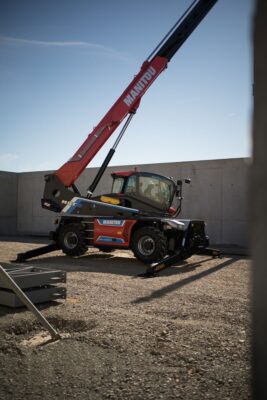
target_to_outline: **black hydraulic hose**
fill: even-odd
[[[88,194],[87,197],[91,197],[96,188],[104,173],[107,167],[115,152],[116,148],[118,145],[131,121],[132,117],[133,117],[134,113],[130,113],[124,125],[115,142],[113,146],[109,151],[106,157],[96,175],[92,183],[89,187],[87,191]]]
[[[91,197],[96,188],[106,169],[115,152],[115,149],[111,148],[108,153],[105,159],[97,173],[97,174],[94,179],[94,180],[88,189],[88,196],[86,197]]]

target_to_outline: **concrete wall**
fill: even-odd
[[[18,178],[18,174],[14,173],[0,171],[0,235],[13,235],[17,233],[17,192]]]
[[[20,173],[18,176],[18,201],[17,224],[17,230],[18,234],[23,235],[28,234],[47,235],[52,228],[56,214],[52,213],[41,208],[41,198],[43,197],[44,179],[43,179],[45,172],[31,172],[29,173]]]
[[[176,180],[182,177],[190,177],[192,181],[191,185],[184,185],[184,200],[181,218],[195,218],[204,219],[208,225],[208,230],[212,243],[217,244],[237,245],[244,247],[248,247],[248,229],[246,200],[247,196],[247,178],[249,159],[233,159],[172,163],[110,167],[106,172],[95,194],[108,193],[111,187],[110,172],[115,171],[132,169],[136,167],[141,171],[155,172],[167,176],[171,176]],[[46,234],[53,228],[53,224],[56,214],[42,209],[40,205],[44,184],[43,176],[46,172],[18,173],[17,234]],[[84,194],[96,173],[97,168],[90,168],[84,172],[77,182],[78,189]]]

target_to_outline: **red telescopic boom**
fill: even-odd
[[[135,77],[123,93],[99,123],[88,136],[87,138],[70,160],[57,170],[54,174],[62,183],[66,187],[71,187],[89,163],[127,115],[135,112],[139,105],[142,97],[147,90],[165,68],[172,57],[194,30],[218,0],[195,0],[160,43],[143,64],[140,71]]]
[[[116,129],[124,118],[130,113],[135,112],[139,105],[140,99],[146,91],[166,66],[168,62],[167,58],[160,57],[156,57],[150,62],[145,62],[139,73],[99,123],[88,136],[87,138],[72,158],[59,169],[55,173],[66,187],[70,187],[75,181],[100,149]]]

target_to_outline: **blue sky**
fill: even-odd
[[[138,72],[142,63],[166,33],[190,4],[191,0],[97,0],[0,0],[0,106],[1,110],[0,127],[0,170],[15,171],[55,170],[68,160]],[[110,165],[168,162],[243,157],[249,156],[251,151],[250,139],[252,107],[252,36],[251,19],[253,15],[253,0],[220,0],[170,62],[167,70],[162,73],[143,98],[138,111],[118,148]],[[94,159],[89,166],[99,166],[116,138],[116,132]]]

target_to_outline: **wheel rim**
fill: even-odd
[[[141,254],[145,256],[150,256],[155,250],[155,241],[150,236],[146,235],[141,238],[140,239],[138,243],[138,249]]]
[[[76,233],[72,232],[68,232],[64,237],[64,245],[69,249],[73,249],[77,246],[78,242],[78,237]]]

